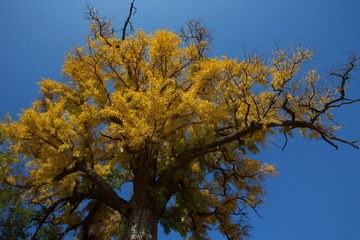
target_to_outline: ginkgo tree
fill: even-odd
[[[196,20],[190,20],[178,35],[166,29],[147,34],[140,30],[126,36],[126,30],[133,8],[131,4],[130,13],[119,38],[112,27],[113,22],[100,17],[94,9],[88,8],[88,16],[91,22],[85,45],[75,46],[66,55],[62,71],[63,81],[44,79],[39,82],[41,97],[33,102],[31,108],[23,111],[18,121],[7,120],[2,126],[11,138],[10,148],[23,156],[22,162],[27,165],[23,172],[8,174],[6,183],[26,190],[22,197],[23,201],[43,210],[42,214],[33,216],[32,220],[38,223],[32,239],[36,239],[40,230],[48,225],[62,229],[57,238],[73,233],[79,239],[157,239],[158,223],[168,233],[173,230],[192,239],[207,239],[210,230],[217,230],[228,239],[242,239],[249,235],[250,226],[246,220],[247,210],[255,210],[265,201],[264,181],[277,174],[275,167],[253,159],[254,154],[267,147],[269,138],[279,134],[290,138],[298,133],[307,139],[321,139],[337,148],[337,141],[356,147],[355,142],[337,138],[335,133],[340,127],[333,121],[332,110],[360,100],[345,97],[351,75],[356,68],[357,58],[352,53],[345,64],[333,69],[327,76],[322,76],[306,65],[313,57],[314,50],[297,47],[274,51],[274,57],[267,59],[255,53],[241,60],[225,57],[209,57],[211,33]],[[133,185],[129,201],[122,196],[129,183]]]

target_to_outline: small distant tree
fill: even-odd
[[[129,36],[125,34],[131,11],[120,37],[112,29],[112,22],[100,17],[94,9],[88,8],[88,16],[91,20],[90,31],[84,46],[75,46],[66,56],[62,71],[63,81],[44,79],[39,83],[41,98],[34,101],[31,108],[23,111],[18,121],[9,121],[2,125],[12,140],[10,147],[24,156],[26,172],[11,174],[6,181],[10,184],[26,189],[23,199],[42,208],[44,214],[37,219],[38,223],[33,240],[44,226],[52,225],[62,229],[62,234],[73,233],[80,239],[157,239],[158,222],[168,234],[172,229],[184,237],[191,233],[191,239],[207,239],[209,230],[215,229],[229,239],[242,239],[249,235],[250,227],[246,220],[246,213],[264,203],[264,181],[277,173],[274,167],[249,157],[267,147],[268,139],[278,134],[292,137],[297,129],[307,139],[321,139],[337,148],[337,141],[356,147],[353,142],[337,138],[334,132],[341,127],[333,121],[332,110],[359,101],[346,98],[346,92],[351,74],[355,69],[357,59],[353,53],[344,65],[333,69],[325,78],[305,65],[313,56],[313,50],[299,48],[278,49],[272,59],[266,59],[255,53],[241,60],[225,57],[209,57],[211,33],[197,21],[191,19],[178,35],[166,29],[147,34],[139,30]],[[121,196],[126,183],[132,183],[132,193],[129,201]]]

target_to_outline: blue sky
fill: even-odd
[[[348,51],[353,51],[360,56],[360,2],[356,0],[304,0],[300,1],[282,0],[226,0],[222,1],[204,0],[136,0],[135,5],[138,11],[132,19],[135,28],[141,28],[147,32],[165,28],[176,31],[185,24],[187,18],[202,18],[210,29],[214,31],[213,56],[243,57],[244,47],[247,53],[255,49],[270,56],[276,42],[283,48],[293,44],[297,45],[298,38],[303,48],[313,44],[318,52],[312,64],[323,70],[335,63],[343,63]],[[276,146],[264,151],[256,157],[268,163],[277,165],[281,173],[279,178],[272,179],[267,183],[268,205],[261,207],[258,211],[267,221],[254,214],[250,215],[250,223],[255,227],[251,233],[254,239],[269,240],[275,239],[279,240],[360,239],[360,152],[347,145],[339,144],[339,151],[322,141],[310,142],[301,138],[291,139],[283,152]],[[39,96],[37,82],[44,78],[59,79],[60,70],[63,63],[64,51],[76,44],[84,43],[84,36],[88,31],[88,23],[83,21],[83,14],[80,10],[86,5],[84,0],[40,1],[1,0],[0,5],[0,75],[0,110],[4,117],[7,112],[15,119],[21,108],[27,109],[35,98]],[[338,133],[339,137],[349,140],[360,139],[360,128],[358,122],[360,115],[360,103],[335,111],[339,116],[338,123],[347,127]],[[97,8],[101,14],[117,20],[116,24],[120,29],[127,15],[131,0],[94,0],[88,2]],[[360,70],[353,75],[350,97],[360,98]],[[176,232],[166,237],[159,229],[159,239],[181,239]],[[213,239],[221,239],[220,234],[212,233]],[[280,137],[275,142],[281,145],[285,140]]]

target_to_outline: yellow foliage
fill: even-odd
[[[194,172],[198,172],[202,169],[200,169],[200,164],[197,162],[196,162],[191,166],[193,167],[191,167]]]

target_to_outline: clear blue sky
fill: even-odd
[[[135,28],[141,28],[147,32],[165,28],[177,30],[186,23],[187,18],[202,18],[210,29],[214,31],[213,55],[235,57],[243,55],[243,46],[248,53],[256,48],[260,52],[270,54],[275,47],[275,42],[279,42],[281,47],[297,44],[298,38],[304,47],[314,44],[318,52],[313,64],[321,69],[328,67],[337,62],[343,63],[348,52],[352,50],[360,57],[360,0],[304,0],[300,1],[282,0],[151,0],[136,0],[135,5],[138,11],[132,19]],[[264,240],[317,240],[360,239],[360,151],[346,145],[340,144],[339,151],[322,141],[310,142],[301,138],[291,139],[283,152],[278,148],[274,147],[261,153],[258,158],[268,163],[276,164],[281,172],[280,178],[270,180],[267,184],[268,198],[268,205],[261,207],[258,211],[267,221],[252,213],[250,223],[255,227],[251,233],[255,239]],[[35,98],[39,96],[37,82],[44,78],[58,79],[64,56],[64,51],[74,44],[84,43],[84,36],[88,31],[88,23],[83,21],[81,9],[86,5],[84,0],[41,1],[37,0],[1,0],[0,5],[0,75],[0,110],[4,116],[7,112],[15,119],[21,108],[27,109]],[[339,132],[339,136],[348,140],[360,139],[360,129],[358,121],[360,117],[360,102],[356,105],[346,106],[337,112],[339,116],[338,123],[347,127]],[[117,25],[120,29],[127,15],[131,0],[94,0],[88,2],[99,9],[100,13],[118,21]],[[360,98],[360,80],[354,80],[352,84],[352,97]],[[159,239],[181,239],[178,234],[174,233],[166,237],[159,228]],[[281,145],[284,140],[280,137],[275,141]],[[352,76],[360,79],[360,70]],[[221,239],[220,235],[213,233],[214,239]]]

